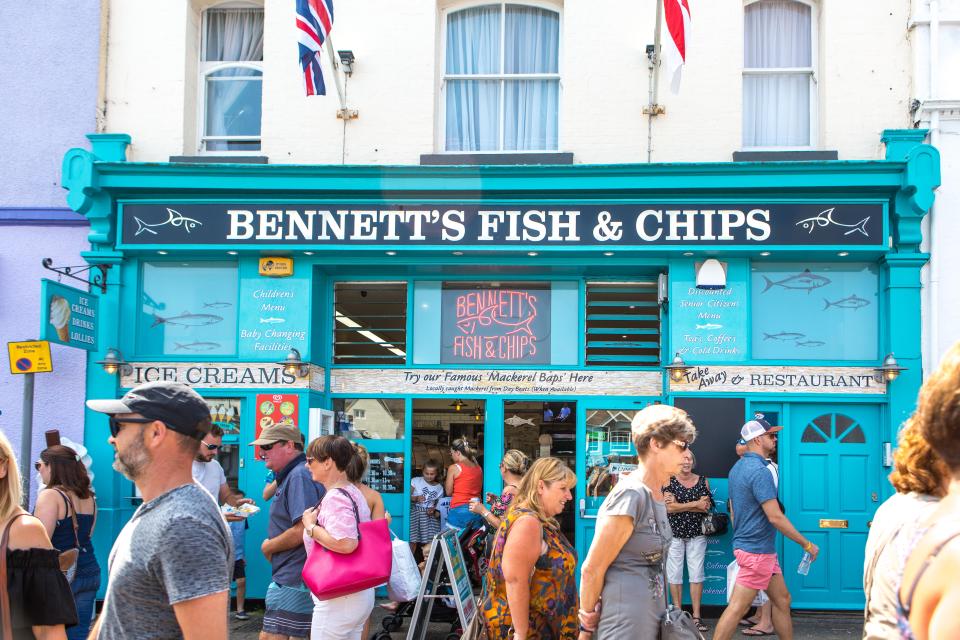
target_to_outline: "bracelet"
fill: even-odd
[[[582,625],[579,626],[579,631],[583,633],[587,633],[592,635],[595,631],[587,628]]]
[[[809,553],[813,546],[813,544],[811,541],[807,541],[803,548],[806,553]]]

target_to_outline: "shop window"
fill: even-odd
[[[333,360],[334,364],[405,364],[407,347],[406,343],[407,287],[406,282],[342,282],[334,284]]]
[[[221,428],[225,435],[232,435],[240,433],[240,419],[241,399],[237,398],[212,398],[204,398],[210,410],[213,424]]]
[[[621,474],[628,473],[636,468],[637,462],[636,454],[633,449],[631,435],[631,423],[638,410],[595,409],[586,411],[586,437],[587,443],[586,456],[587,476],[586,497],[591,498],[601,498],[607,495],[616,483]]]
[[[141,298],[137,337],[137,354],[143,356],[172,356],[191,359],[202,359],[210,356],[235,355],[237,348],[237,321],[238,281],[237,264],[228,262],[143,262],[142,267]]]
[[[447,14],[445,37],[445,61],[442,90],[445,103],[445,150],[449,152],[548,151],[558,149],[559,67],[560,16],[558,12],[541,7],[500,2],[453,11]]]
[[[356,440],[373,439],[400,439],[404,437],[405,429],[405,401],[401,399],[359,398],[338,398],[333,400],[333,407],[335,414],[334,432]]]
[[[200,64],[200,124],[202,132],[200,150],[207,152],[255,152],[261,149],[262,80],[264,12],[259,6],[238,8],[213,8],[204,12]]]
[[[785,263],[781,264],[753,264],[752,269],[752,346],[754,359],[799,360],[875,360],[878,356],[879,308],[879,277],[876,265],[860,263]]]
[[[586,288],[586,365],[591,366],[657,366],[660,361],[660,318],[656,282],[634,282],[612,283],[588,282]]]
[[[766,147],[807,147],[813,144],[813,123],[816,100],[815,64],[816,58],[816,7],[806,1],[788,0],[756,0],[748,3],[744,10],[743,111],[743,146],[747,148]]]

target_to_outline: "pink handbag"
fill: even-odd
[[[357,524],[358,547],[351,553],[343,554],[331,551],[311,539],[313,546],[301,572],[303,581],[318,600],[329,600],[361,591],[387,583],[390,577],[392,565],[392,547],[387,519],[360,522],[358,508],[349,493],[340,488],[339,490],[351,500]]]

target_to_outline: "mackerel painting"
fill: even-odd
[[[829,278],[817,274],[813,274],[809,269],[805,269],[802,273],[796,274],[775,282],[766,276],[762,276],[766,284],[762,292],[766,292],[775,286],[777,286],[787,289],[806,291],[808,294],[815,289],[826,286],[832,282]]]
[[[831,307],[835,307],[845,309],[849,309],[858,310],[870,304],[868,300],[854,294],[845,298],[832,302],[825,298],[824,298],[825,307],[822,309],[826,310]]]

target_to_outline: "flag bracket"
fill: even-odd
[[[359,118],[359,112],[355,109],[342,108],[337,110],[337,118],[345,121]]]
[[[652,116],[661,115],[665,113],[665,106],[658,104],[649,104],[644,106],[642,110],[643,114]]]

